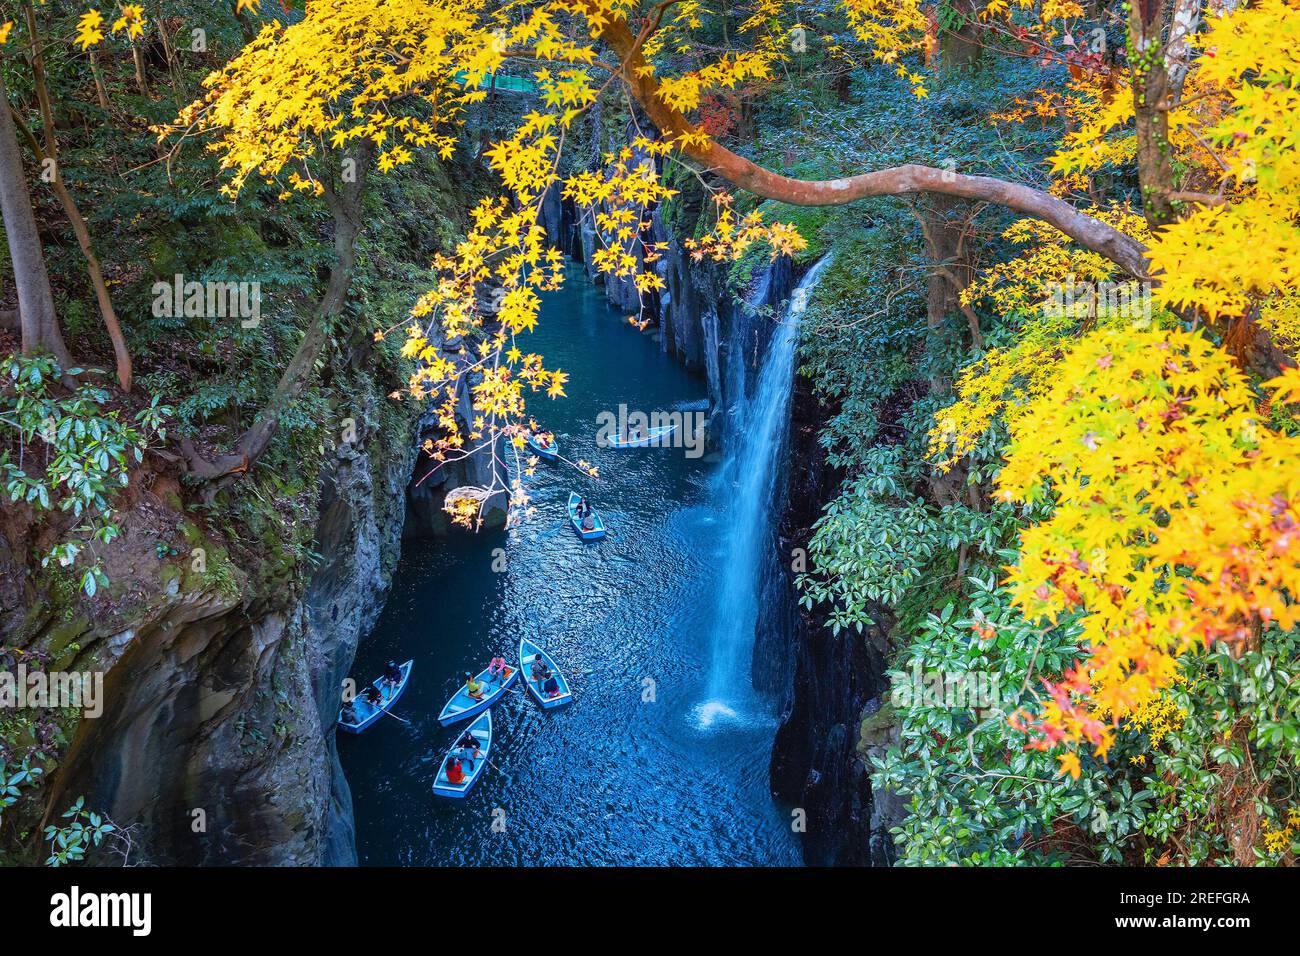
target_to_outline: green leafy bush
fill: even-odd
[[[9,447],[0,448],[0,468],[10,502],[26,502],[38,512],[70,512],[80,523],[42,559],[42,567],[53,561],[64,567],[73,567],[85,551],[90,550],[91,563],[82,562],[81,587],[92,597],[108,580],[93,552],[95,543],[107,545],[121,534],[112,505],[117,493],[128,484],[131,464],[139,464],[151,441],[166,439],[166,420],[172,409],[160,404],[157,396],[126,423],[117,410],[106,409],[108,391],[82,383],[66,395],[59,384],[64,372],[50,356],[25,357],[14,354],[0,362],[0,380],[5,386],[0,395],[0,421],[11,428]],[[82,369],[68,369],[67,376],[83,375]]]

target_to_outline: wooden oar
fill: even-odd
[[[407,725],[411,725],[411,721],[405,719],[398,716],[387,710],[383,710],[381,713]]]

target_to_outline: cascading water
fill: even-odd
[[[772,534],[772,505],[777,484],[780,453],[786,442],[799,322],[812,290],[830,259],[825,256],[810,269],[794,290],[767,347],[757,383],[747,395],[744,386],[743,356],[734,362],[738,408],[733,420],[735,434],[719,477],[718,498],[722,504],[728,528],[719,557],[720,578],[715,605],[707,699],[696,711],[697,723],[705,729],[720,720],[741,718],[753,693],[750,677],[750,658],[759,611],[760,565]]]

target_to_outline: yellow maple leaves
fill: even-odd
[[[142,5],[136,4],[126,4],[121,9],[121,14],[111,27],[113,33],[125,32],[130,39],[136,39],[143,35],[145,27],[145,19]]]
[[[104,19],[98,10],[92,8],[83,13],[79,18],[76,27],[76,35],[74,41],[80,45],[83,50],[96,45],[104,39]]]
[[[1203,117],[1200,143],[1208,141],[1216,147],[1215,160],[1225,168],[1215,170],[1227,202],[1206,207],[1161,231],[1150,248],[1152,264],[1164,272],[1160,294],[1164,301],[1183,308],[1200,310],[1211,317],[1246,314],[1259,299],[1293,297],[1300,288],[1300,158],[1295,134],[1300,123],[1300,8],[1280,0],[1261,0],[1212,21],[1201,43],[1211,55],[1200,56],[1193,76],[1200,89],[1217,92],[1221,107]]]
[[[683,243],[696,261],[706,258],[716,261],[739,260],[753,245],[761,243],[767,246],[770,257],[774,259],[783,254],[793,255],[807,248],[807,242],[792,225],[781,223],[768,223],[763,220],[761,212],[755,210],[738,217],[734,211],[732,197],[726,193],[717,193],[712,197],[719,211],[712,231],[698,239],[687,239]]]
[[[79,16],[73,41],[85,50],[102,42],[106,37],[104,17],[98,9],[90,8]],[[108,32],[126,35],[128,39],[135,40],[143,36],[147,22],[142,4],[125,4],[120,7],[119,15]],[[0,28],[0,43],[6,42],[11,24],[7,24],[5,28]]]
[[[1300,618],[1293,596],[1300,592],[1300,439],[1271,429],[1256,411],[1254,393],[1226,354],[1199,333],[1170,329],[1107,328],[1093,332],[1069,347],[1048,389],[1009,418],[1011,438],[997,482],[999,497],[1010,503],[1030,504],[1051,496],[1052,516],[1022,531],[1020,556],[1007,578],[1013,600],[1030,620],[1054,620],[1077,611],[1088,655],[1059,682],[1049,683],[1047,698],[1027,722],[1040,747],[1087,742],[1104,758],[1119,720],[1140,713],[1179,676],[1179,655],[1220,641],[1246,645],[1263,626],[1294,627]],[[1300,373],[1292,370],[1270,385],[1278,402],[1300,395]]]

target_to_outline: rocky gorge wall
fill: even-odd
[[[894,861],[893,839],[888,831],[898,820],[902,810],[891,794],[872,791],[868,755],[890,743],[894,728],[873,718],[890,687],[884,674],[890,622],[882,611],[877,624],[860,634],[848,628],[834,635],[820,612],[801,607],[795,582],[813,526],[826,503],[838,496],[843,474],[828,464],[817,435],[828,414],[800,378],[793,397],[784,505],[778,531],[778,554],[791,557],[787,563],[774,562],[764,579],[764,610],[755,644],[755,684],[784,695],[780,724],[774,740],[770,771],[774,794],[784,802],[807,811],[807,830],[802,841],[805,863],[820,866],[888,866]]]
[[[350,797],[336,758],[333,729],[341,683],[350,668],[358,640],[375,622],[399,555],[402,494],[410,472],[415,446],[393,434],[409,435],[409,420],[380,425],[379,395],[358,394],[357,435],[334,449],[319,477],[314,538],[319,561],[304,579],[284,566],[270,572],[231,558],[226,543],[184,515],[173,480],[164,475],[133,475],[133,487],[144,486],[125,513],[124,536],[115,543],[113,577],[127,592],[85,616],[71,616],[40,600],[28,611],[23,644],[49,654],[50,668],[104,672],[104,715],[79,721],[61,760],[37,795],[49,818],[83,795],[87,805],[132,828],[133,862],[167,865],[306,865],[355,863]],[[172,557],[162,557],[153,550],[161,537],[182,543]],[[25,824],[32,826],[40,809],[29,802]]]

